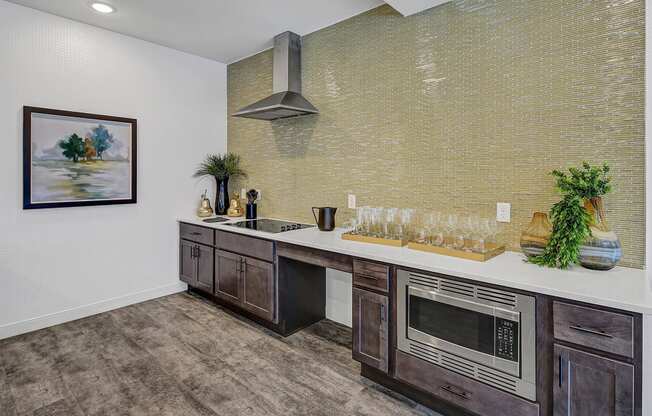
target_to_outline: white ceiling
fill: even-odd
[[[10,0],[11,2],[75,20],[225,63],[233,62],[271,47],[273,36],[281,32],[288,30],[304,35],[348,18],[382,4],[382,0],[105,0],[104,2],[113,5],[117,11],[109,15],[102,15],[92,10],[89,5],[92,0]],[[392,0],[402,2],[407,0]]]
[[[422,11],[442,4],[452,0],[385,0],[385,1],[404,16],[408,16]]]

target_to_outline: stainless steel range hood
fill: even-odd
[[[231,116],[266,120],[273,120],[318,113],[317,109],[301,95],[301,39],[299,35],[289,31],[278,35],[274,38],[273,91],[272,95],[257,102],[241,109]]]

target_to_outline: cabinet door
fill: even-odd
[[[196,269],[195,254],[196,252],[194,243],[184,240],[180,240],[179,274],[180,280],[192,286],[196,286]]]
[[[216,250],[215,255],[215,295],[220,298],[233,304],[240,305],[242,300],[240,287],[241,273],[241,256],[220,250]]]
[[[555,354],[556,358],[554,392],[554,416],[634,416],[634,369],[631,365],[576,350],[559,345],[555,345]]]
[[[243,282],[242,295],[243,307],[254,314],[271,322],[274,318],[275,295],[274,272],[274,268],[272,263],[265,262],[247,257],[245,257],[243,264]]]
[[[214,278],[214,249],[211,247],[201,245],[197,245],[196,254],[196,282],[197,287],[213,294]]]
[[[361,362],[374,367],[382,371],[386,372],[388,368],[388,322],[387,318],[388,310],[388,297],[354,287],[352,296],[353,306],[353,358]]]

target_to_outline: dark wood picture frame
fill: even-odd
[[[128,204],[137,204],[137,119],[94,114],[37,107],[25,106],[23,108],[23,209],[37,209],[90,206]],[[54,202],[33,203],[31,198],[32,160],[32,114],[42,114],[84,119],[125,123],[131,125],[131,197],[127,199],[111,199],[76,201]]]

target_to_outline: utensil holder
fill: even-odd
[[[246,206],[246,219],[251,220],[253,220],[257,218],[257,205],[254,203],[247,203]]]

